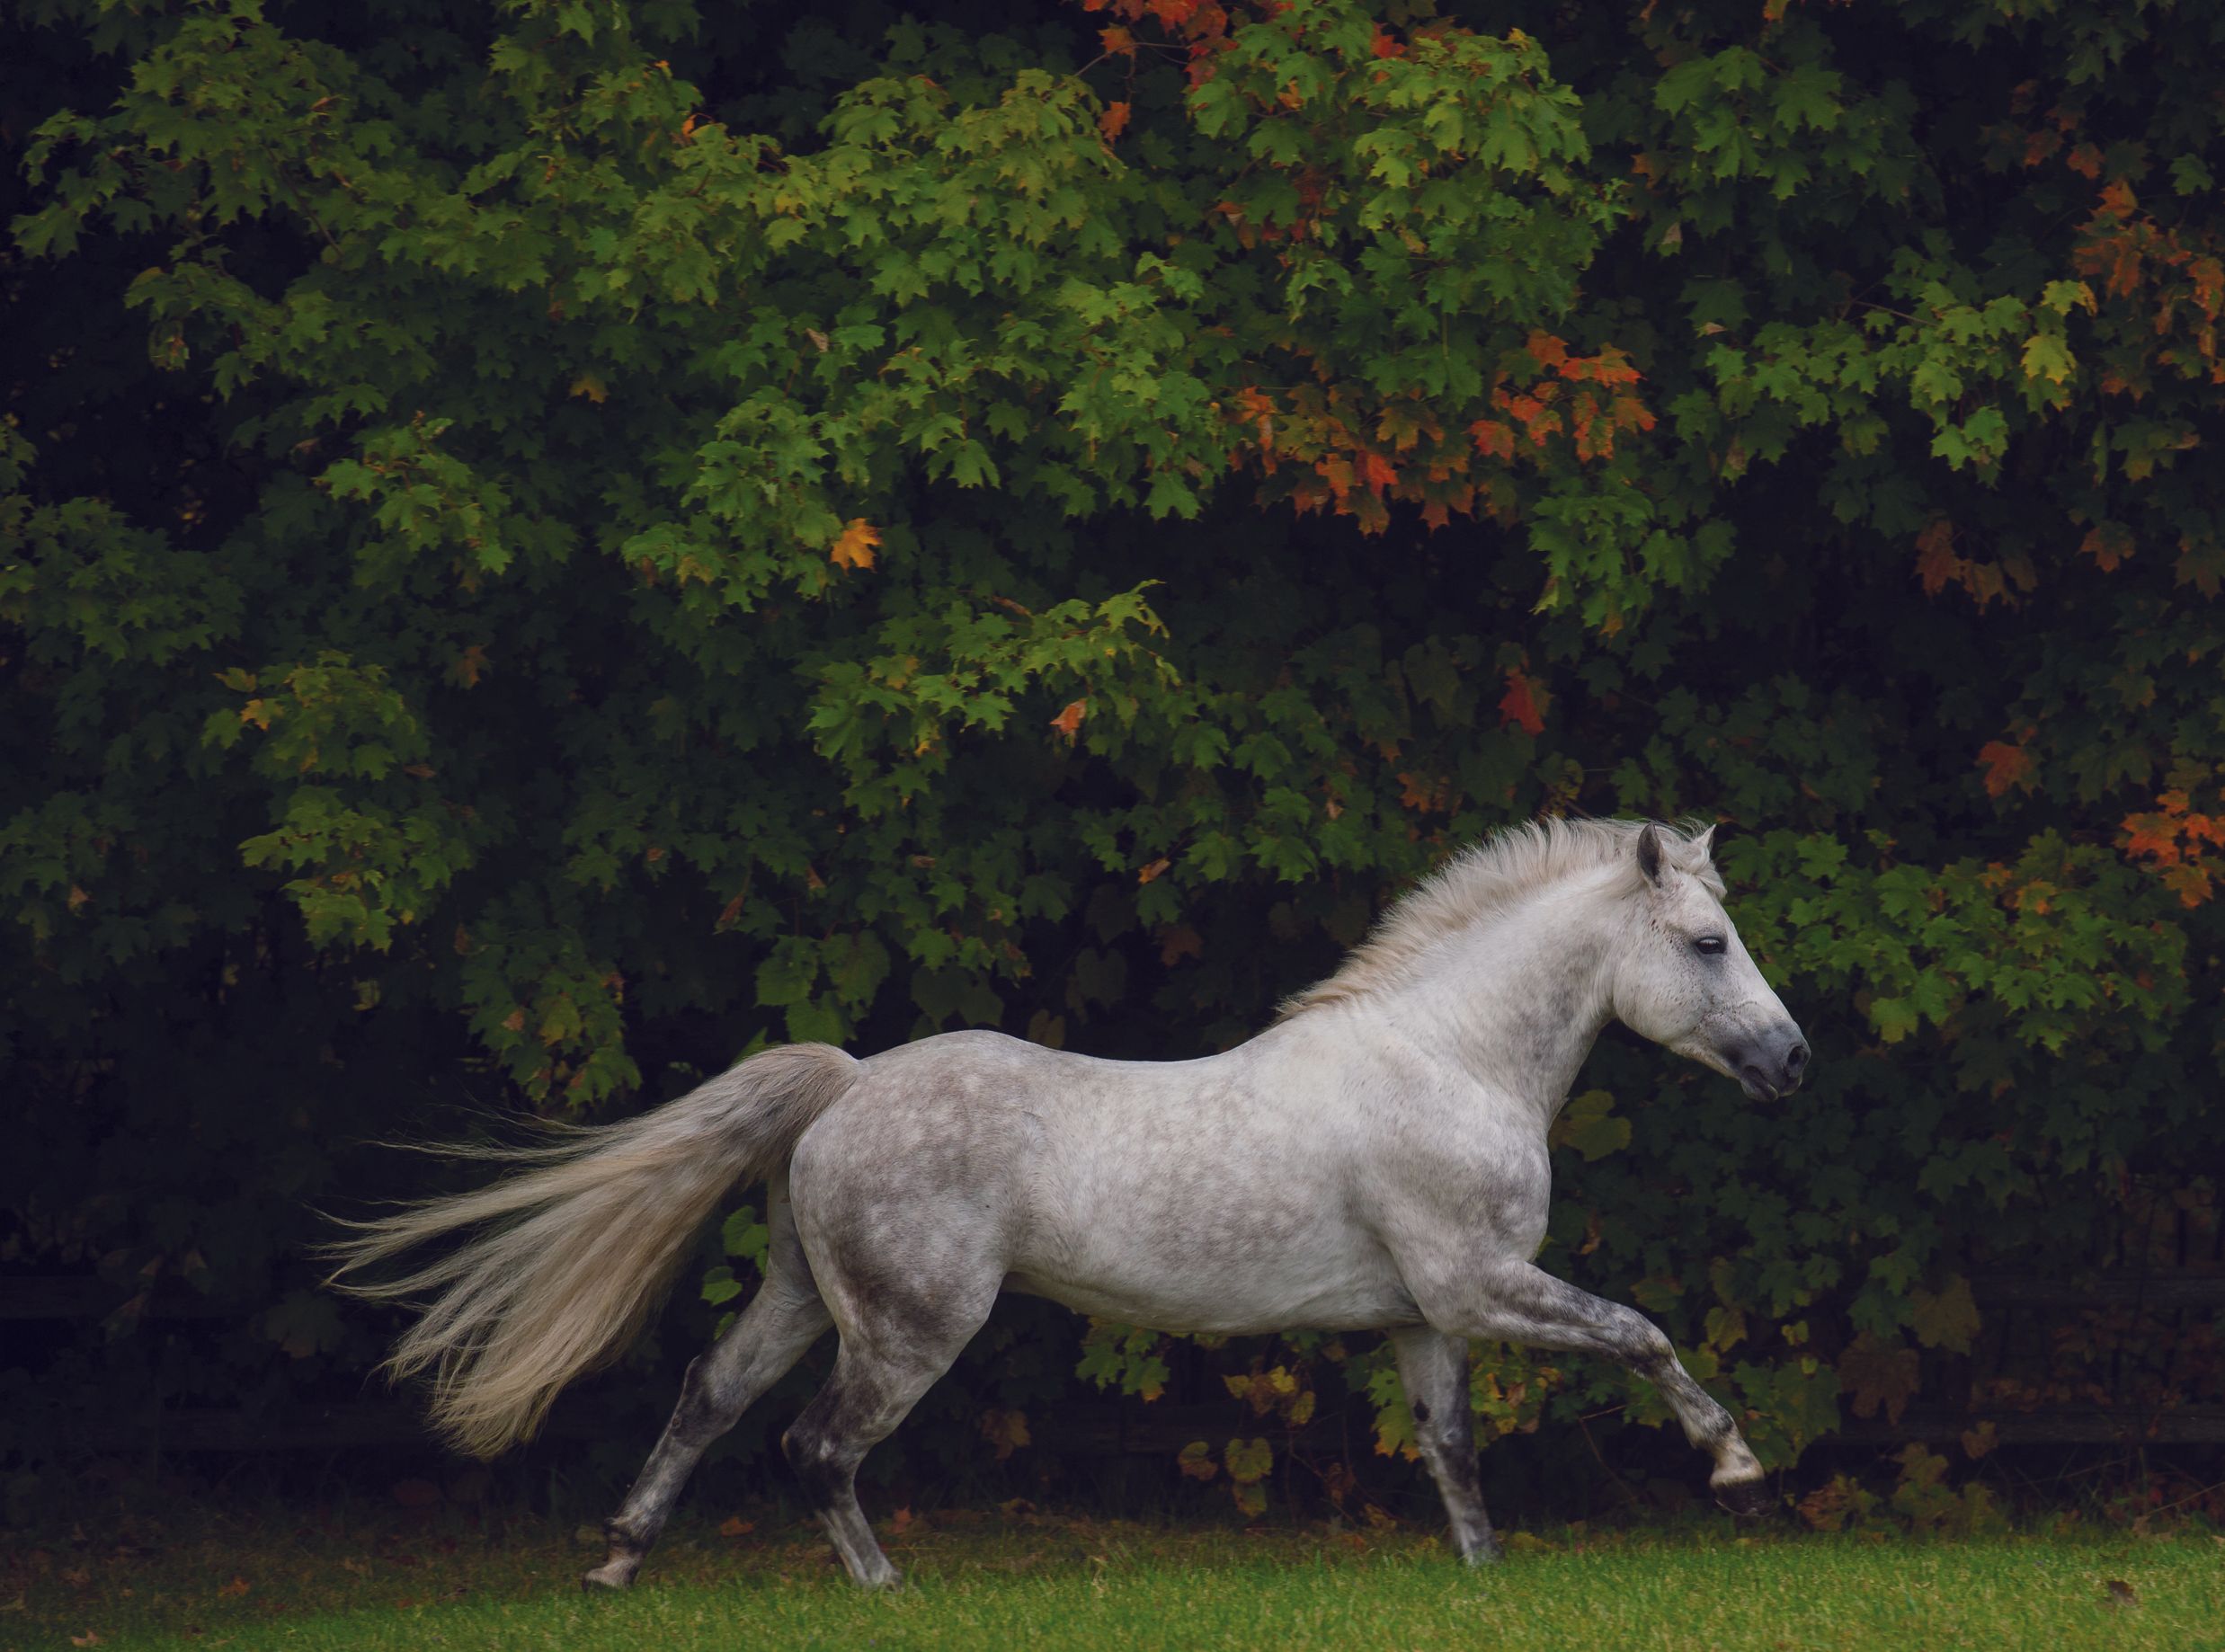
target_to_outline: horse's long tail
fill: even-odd
[[[785,1163],[805,1129],[850,1086],[856,1061],[827,1044],[797,1044],[764,1052],[657,1110],[611,1126],[573,1131],[556,1145],[516,1150],[446,1149],[528,1167],[479,1191],[426,1202],[352,1227],[357,1234],[326,1248],[340,1263],[330,1282],[360,1296],[387,1299],[434,1294],[383,1367],[396,1378],[432,1371],[433,1423],[455,1446],[487,1457],[533,1432],[565,1384],[621,1351],[657,1304],[693,1235],[737,1181],[764,1179]],[[441,1259],[396,1280],[357,1284],[346,1276],[425,1241],[480,1229]]]

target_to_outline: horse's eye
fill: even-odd
[[[1727,944],[1722,937],[1711,935],[1698,937],[1693,943],[1695,949],[1704,955],[1718,955],[1725,952]]]

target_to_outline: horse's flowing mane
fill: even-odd
[[[1285,1001],[1278,1019],[1365,996],[1401,979],[1419,956],[1440,938],[1486,919],[1567,876],[1618,862],[1627,868],[1632,893],[1640,884],[1635,842],[1647,822],[1639,821],[1553,818],[1500,830],[1460,852],[1432,875],[1394,902],[1333,975]],[[1724,883],[1712,863],[1705,825],[1656,823],[1665,863],[1698,877],[1720,898]]]

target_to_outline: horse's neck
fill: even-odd
[[[1622,913],[1616,903],[1580,890],[1549,891],[1449,940],[1443,969],[1430,970],[1399,993],[1393,1013],[1441,1050],[1474,1077],[1535,1107],[1549,1124],[1612,1012],[1612,953],[1622,933]]]

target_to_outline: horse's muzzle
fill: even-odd
[[[1797,1026],[1787,1023],[1746,1043],[1743,1046],[1728,1053],[1728,1063],[1749,1100],[1772,1101],[1794,1092],[1802,1083],[1811,1058],[1811,1049]]]

